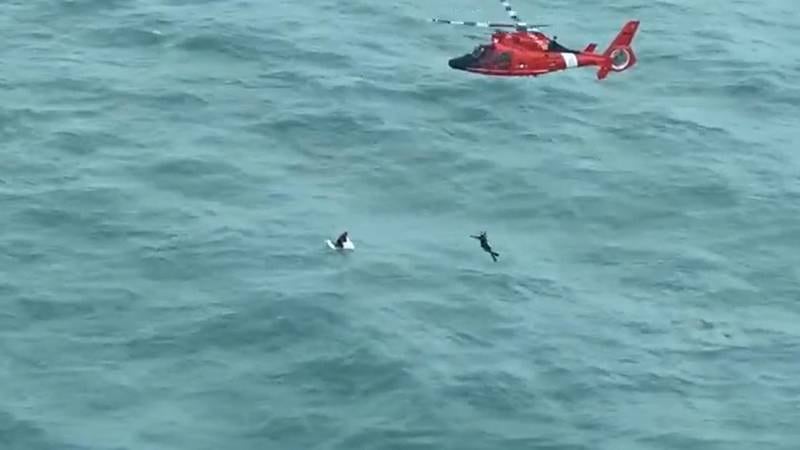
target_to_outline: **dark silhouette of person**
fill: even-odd
[[[340,249],[343,248],[345,242],[347,241],[348,237],[348,232],[346,231],[340,235],[337,239],[334,244],[335,247]]]
[[[493,260],[493,261],[497,262],[497,257],[501,256],[497,252],[493,251],[490,245],[489,245],[486,232],[482,232],[477,236],[473,235],[469,236],[480,241],[481,248],[486,252],[490,254]]]

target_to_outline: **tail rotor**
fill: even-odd
[[[639,26],[639,21],[629,21],[621,30],[603,54],[607,61],[600,67],[597,74],[597,78],[601,80],[607,77],[610,72],[621,72],[630,68],[636,64],[637,59],[631,45]]]

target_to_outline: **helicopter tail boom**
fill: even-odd
[[[628,21],[602,55],[606,58],[606,62],[600,66],[596,77],[601,80],[605,78],[611,71],[616,72],[621,72],[630,68],[636,63],[637,59],[631,45],[639,26],[639,21]]]

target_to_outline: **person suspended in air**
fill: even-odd
[[[495,263],[500,255],[492,249],[488,242],[488,240],[486,232],[482,232],[477,236],[473,235],[469,236],[480,241],[481,248],[486,252],[490,254],[492,258]]]

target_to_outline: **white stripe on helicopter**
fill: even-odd
[[[571,68],[578,67],[578,63],[576,55],[575,55],[571,53],[561,53],[561,55],[565,63],[566,67],[567,68]]]

